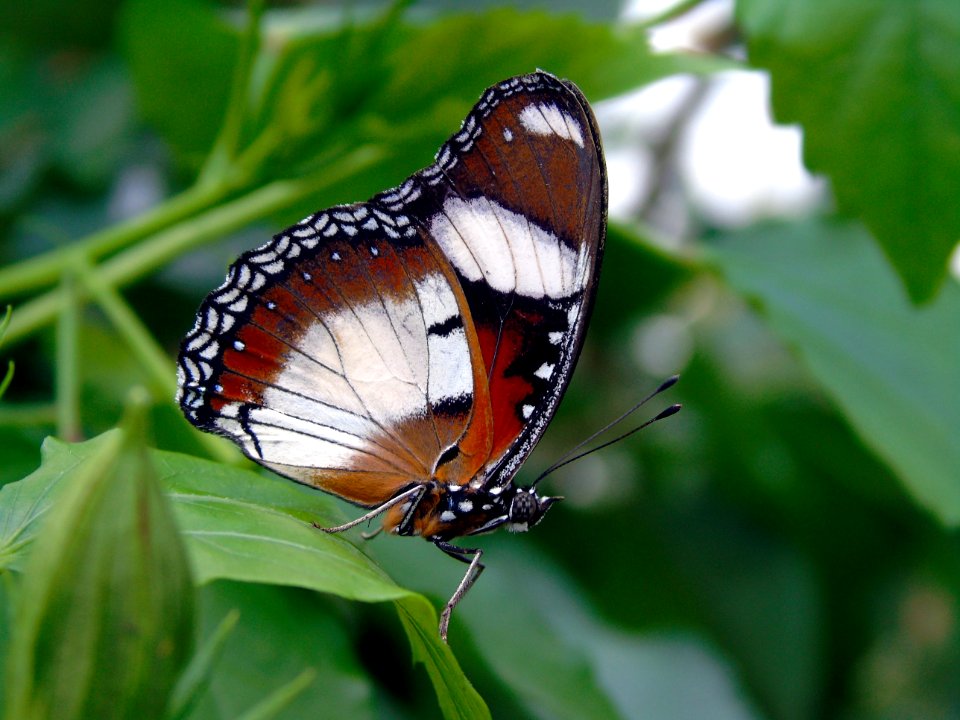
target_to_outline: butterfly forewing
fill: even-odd
[[[488,91],[457,133],[439,151],[436,164],[415,177],[417,200],[409,201],[456,271],[468,302],[488,376],[495,437],[483,483],[496,484],[509,480],[543,433],[568,383],[581,346],[595,291],[605,232],[606,182],[600,140],[591,110],[578,89],[542,72],[503,82]]]

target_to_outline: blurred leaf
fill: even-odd
[[[9,2],[0,3],[0,32],[8,33],[26,44],[46,46],[55,49],[75,50],[77,46],[92,46],[101,45],[108,41],[116,10],[122,0],[89,0],[83,3],[77,3],[72,0],[33,0],[29,3]]]
[[[313,683],[316,673],[312,668],[308,668],[272,693],[266,698],[239,716],[237,716],[237,720],[272,720],[282,712]]]
[[[681,634],[630,635],[608,632],[591,639],[591,650],[598,672],[626,718],[641,720],[748,720],[762,718],[761,714],[753,710],[737,683],[731,667],[701,639]]]
[[[207,696],[191,717],[206,720],[235,718],[274,692],[283,680],[291,679],[309,667],[319,671],[313,681],[277,718],[292,720],[314,716],[321,707],[324,716],[361,719],[374,717],[372,702],[373,689],[365,676],[342,624],[322,597],[297,589],[218,581],[206,586],[200,591],[204,633],[211,633],[225,613],[239,610],[240,622],[225,644],[223,655],[215,664]]]
[[[1,371],[3,376],[0,379],[0,400],[2,398],[13,379],[14,371],[14,364],[12,360],[8,361],[6,369]],[[12,307],[8,305],[1,321],[0,319],[0,346],[2,346],[3,335],[10,323],[12,315]]]
[[[315,171],[352,146],[376,142],[402,155],[406,173],[425,165],[486,87],[505,78],[541,67],[578,82],[595,101],[677,72],[706,72],[732,66],[724,59],[655,55],[648,50],[646,31],[585,22],[578,17],[500,8],[481,12],[437,16],[428,22],[390,21],[378,16],[356,22],[316,11],[276,12],[268,16],[250,87],[248,120],[239,159],[262,178],[293,176]],[[165,0],[134,0],[125,16],[124,32],[144,113],[182,153],[198,153],[209,146],[224,110],[230,75],[227,64],[206,62],[216,45],[228,45],[234,58],[239,30],[219,21],[211,6],[197,0],[175,0],[182,12],[170,12]],[[175,36],[179,54],[176,63],[160,63],[158,36]],[[211,87],[198,109],[194,87]],[[401,181],[399,174],[387,184]]]
[[[172,692],[168,703],[166,720],[181,720],[188,716],[209,684],[211,676],[223,653],[226,642],[235,629],[240,616],[239,611],[231,609],[220,621],[196,651],[178,681]]]
[[[17,605],[17,599],[20,587],[17,576],[11,573],[0,573],[0,673],[4,678],[9,671],[8,666],[9,650],[14,632],[13,623],[14,609]],[[0,708],[5,708],[7,704],[7,691],[5,682],[0,682]]]
[[[624,327],[633,328],[637,318],[650,312],[652,308],[663,310],[664,297],[683,283],[691,280],[695,274],[694,268],[684,263],[678,256],[668,254],[630,228],[614,223],[609,225],[603,261],[603,272],[589,330],[593,342],[615,342],[614,348],[621,348]]]
[[[0,212],[7,213],[31,191],[41,175],[47,156],[45,138],[40,125],[37,109],[46,88],[40,80],[39,63],[26,49],[7,42],[0,41]],[[7,3],[5,7],[14,8],[14,3]]]
[[[574,15],[558,15],[545,12],[498,8],[479,13],[445,15],[428,24],[406,28],[405,32],[391,37],[394,41],[386,62],[388,74],[376,102],[395,118],[423,116],[425,108],[447,103],[445,126],[462,118],[466,107],[450,107],[450,97],[472,104],[486,87],[511,76],[528,73],[540,68],[575,82],[594,102],[680,72],[700,73],[730,68],[734,63],[718,59],[654,54],[649,48],[646,29],[588,22]]]
[[[85,190],[100,189],[107,184],[130,148],[132,107],[127,80],[120,66],[112,61],[72,54],[45,56],[32,46],[20,47],[0,41],[0,212],[8,212],[27,199],[51,167]]]
[[[793,346],[815,377],[821,382],[868,445],[896,471],[916,500],[949,526],[960,524],[960,445],[955,431],[960,425],[960,288],[948,281],[937,300],[921,310],[909,305],[884,261],[871,246],[870,237],[856,225],[813,221],[789,225],[754,229],[723,238],[707,255],[737,291],[759,304],[774,330]]]
[[[769,715],[784,720],[804,720],[815,715],[824,691],[826,679],[822,611],[824,598],[811,562],[803,553],[762,529],[744,522],[732,507],[718,510],[723,498],[707,498],[682,512],[671,514],[667,522],[659,522],[673,566],[684,579],[697,606],[699,616],[711,630],[711,634],[735,659],[744,679]]]
[[[777,0],[739,0],[738,17],[746,33],[751,63],[772,71],[774,111],[779,122],[804,125],[805,157],[810,169],[830,175],[841,210],[861,218],[880,242],[914,300],[930,299],[945,278],[948,257],[960,238],[960,203],[955,202],[960,177],[960,3],[949,0],[868,0],[784,2]]]
[[[455,646],[466,642],[456,637],[466,631],[482,660],[533,718],[641,718],[651,720],[704,717],[743,720],[755,717],[739,698],[731,672],[696,638],[670,638],[626,633],[605,624],[584,602],[581,594],[554,566],[527,541],[500,534],[484,541],[486,570],[455,613],[450,637]],[[416,583],[443,597],[448,596],[463,570],[423,543],[404,548],[398,543],[381,542],[376,551],[417,578]],[[662,684],[669,672],[672,686]]]
[[[16,626],[8,659],[6,694],[8,718],[162,718],[166,699],[189,655],[193,633],[193,588],[180,538],[143,446],[139,422],[129,429],[115,432],[89,450],[88,461],[74,471],[50,514],[29,556],[15,612]]]
[[[425,661],[442,709],[451,718],[473,718],[489,716],[484,703],[463,674],[449,647],[440,641],[435,610],[426,599],[395,584],[376,564],[343,538],[316,531],[311,522],[329,525],[341,521],[331,497],[284,480],[173,453],[154,451],[149,455],[170,499],[187,544],[197,582],[203,584],[219,578],[308,588],[366,602],[397,601],[416,657]],[[62,479],[83,471],[114,442],[112,432],[86,443],[69,445],[50,439],[44,445],[43,466],[28,478],[0,489],[0,566],[15,566],[22,561],[23,548],[36,532],[37,521],[47,511]]]
[[[131,0],[124,4],[120,15],[119,34],[133,79],[140,112],[147,121],[157,127],[179,152],[196,159],[209,149],[223,120],[232,72],[239,46],[239,28],[229,25],[211,3],[200,0]]]
[[[56,96],[49,99],[46,107],[41,108],[50,144],[51,160],[60,172],[84,188],[104,186],[112,179],[130,149],[133,123],[133,103],[128,79],[122,67],[112,61],[103,61],[75,68],[71,77],[65,79]]]

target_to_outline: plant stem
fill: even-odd
[[[15,427],[42,426],[55,426],[57,422],[57,407],[55,403],[4,403],[0,408],[0,427],[10,426]]]
[[[143,238],[156,233],[189,217],[223,199],[231,190],[225,185],[202,185],[198,184],[141,215],[128,221],[105,229],[67,247],[50,251],[0,270],[0,297],[7,297],[54,284],[78,252],[89,259],[93,260],[129,246]]]
[[[675,19],[689,12],[705,1],[703,0],[681,0],[677,4],[667,8],[660,13],[644,20],[640,23],[640,26],[650,28],[660,25]]]
[[[60,299],[60,304],[56,336],[56,414],[57,436],[66,441],[75,442],[82,439],[82,428],[79,409],[80,378],[79,363],[79,319],[81,302],[72,269],[64,273],[60,287],[55,293]]]
[[[136,363],[145,373],[155,399],[165,401],[173,397],[176,388],[170,360],[149,331],[118,292],[110,285],[100,282],[94,270],[86,264],[77,272],[86,291],[102,310],[135,357]]]
[[[93,268],[83,263],[77,271],[86,291],[99,306],[130,349],[142,370],[146,373],[155,400],[164,403],[172,402],[176,391],[173,368],[169,358],[143,323],[122,297],[111,285],[100,282]],[[234,464],[242,459],[241,454],[221,439],[207,434],[198,434],[199,439],[213,458]]]
[[[320,172],[297,180],[278,180],[164,230],[134,247],[102,263],[97,270],[99,281],[115,287],[121,287],[145,276],[181,254],[243,227],[271,213],[281,210],[365,170],[382,160],[385,153],[378,147],[366,146],[355,151],[338,162],[336,170]],[[62,306],[62,298],[58,292],[48,292],[16,308],[5,339],[6,344],[16,343],[52,322]]]
[[[199,175],[199,182],[211,182],[215,184],[231,174],[232,167],[235,162],[247,107],[251,70],[259,49],[261,36],[260,25],[264,9],[264,0],[250,0],[247,4],[247,26],[241,38],[238,58],[234,68],[229,99],[220,131]]]
[[[0,379],[0,400],[2,398],[13,379],[14,371],[14,363],[11,359],[7,365],[7,369],[2,379]],[[10,323],[12,315],[12,307],[7,305],[3,320],[0,320],[0,345],[2,343],[3,338]]]

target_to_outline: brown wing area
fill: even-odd
[[[549,229],[575,249],[585,244],[596,244],[600,225],[605,218],[606,200],[599,136],[592,133],[594,122],[591,112],[582,97],[565,86],[559,86],[521,93],[502,99],[481,123],[482,130],[468,151],[459,156],[459,162],[445,173],[452,191],[466,197],[483,195],[521,214],[532,223]],[[563,113],[577,122],[577,128],[556,127],[561,132],[570,132],[582,138],[583,145],[555,132],[543,134],[530,130],[531,126],[545,130],[565,121]],[[558,118],[549,111],[555,107],[562,111]]]

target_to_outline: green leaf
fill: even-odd
[[[404,629],[412,646],[415,660],[424,663],[435,689],[442,712],[446,718],[456,718],[466,720],[491,718],[489,710],[461,672],[453,673],[448,671],[449,666],[456,663],[455,657],[447,644],[436,640],[435,613],[432,606],[422,595],[413,595],[396,603]]]
[[[185,540],[197,583],[226,579],[301,587],[367,602],[396,601],[417,658],[425,662],[444,712],[451,718],[489,717],[485,704],[467,680],[450,650],[439,638],[436,611],[425,598],[395,584],[379,567],[343,537],[319,532],[311,524],[330,525],[342,521],[331,497],[285,480],[172,453],[154,451],[149,455],[169,498]],[[49,440],[44,445],[43,466],[29,477],[0,489],[0,566],[19,566],[26,543],[35,535],[38,520],[50,507],[64,478],[72,485],[76,474],[85,472],[104,444],[111,444],[111,433],[89,442],[71,445]]]
[[[683,505],[658,521],[662,538],[666,540],[658,550],[672,569],[666,582],[678,582],[696,603],[695,618],[709,627],[709,638],[721,645],[735,662],[740,676],[769,716],[785,720],[801,720],[815,716],[824,694],[828,637],[824,629],[822,587],[807,554],[798,548],[717,509],[725,502],[720,496],[702,497],[700,503]],[[763,506],[771,516],[775,514],[769,502]]]
[[[424,597],[397,586],[377,565],[341,536],[318,532],[311,524],[332,525],[341,521],[331,498],[287,481],[170,453],[157,453],[159,471],[173,499],[180,523],[187,536],[197,575],[202,583],[218,578],[303,587],[367,602],[395,600],[416,660],[424,662],[446,718],[480,718],[490,716],[484,703],[464,675],[449,647],[439,640],[436,611]]]
[[[950,280],[935,302],[919,310],[908,303],[889,269],[872,245],[868,234],[854,224],[812,221],[784,226],[759,228],[723,238],[707,255],[735,290],[757,303],[773,328],[799,355],[873,451],[891,466],[917,501],[949,526],[960,524],[960,443],[956,442],[960,418],[960,288]]]
[[[448,104],[448,120],[461,121],[465,107],[449,107],[451,97],[472,105],[485,87],[511,76],[528,73],[540,68],[576,82],[593,101],[619,94],[678,72],[709,72],[734,65],[721,60],[653,54],[648,45],[646,29],[588,22],[577,16],[501,8],[478,13],[448,15],[424,26],[412,26],[395,36],[386,58],[387,74],[376,103],[395,117],[415,117],[424,115],[424,108]]]
[[[646,720],[671,720],[703,717],[744,720],[754,717],[740,698],[742,694],[727,666],[702,640],[685,636],[647,636],[620,631],[605,623],[585,601],[582,593],[530,540],[500,534],[484,540],[486,570],[454,614],[450,640],[454,646],[469,642],[487,667],[530,716],[555,719],[622,718],[642,717]],[[400,548],[395,544],[379,543],[377,553],[402,566],[420,585],[445,598],[464,572],[461,567],[442,557],[431,547]]]
[[[209,149],[224,118],[233,66],[239,53],[240,27],[231,25],[217,12],[212,3],[195,0],[131,0],[123,5],[119,25],[119,34],[131,74],[141,115],[162,132],[175,148],[188,157],[199,158]]]
[[[172,693],[168,703],[166,720],[181,720],[187,716],[197,703],[204,690],[208,687],[214,668],[218,666],[228,639],[234,631],[241,614],[234,608],[227,612],[210,635],[198,649],[181,675]]]
[[[327,166],[349,148],[367,143],[380,144],[401,155],[406,172],[426,165],[487,85],[541,67],[578,82],[594,101],[679,72],[708,72],[733,65],[725,60],[651,54],[645,29],[587,22],[576,16],[493,8],[484,12],[442,15],[420,24],[405,19],[385,21],[383,16],[341,19],[320,12],[268,13],[248,92],[247,115],[237,159],[245,177],[265,179],[303,175]],[[183,154],[195,153],[209,147],[215,132],[210,119],[220,120],[225,112],[230,74],[222,59],[236,56],[240,28],[229,26],[208,4],[195,0],[176,0],[177,12],[169,12],[167,0],[135,0],[125,14],[124,34],[143,112]],[[179,51],[175,62],[161,63],[156,55],[173,42]],[[198,101],[194,87],[212,88]]]
[[[201,615],[204,635],[217,632],[216,627],[226,613],[239,613],[240,621],[223,646],[224,651],[213,666],[208,688],[191,717],[196,720],[232,720],[276,693],[282,684],[308,670],[318,671],[313,680],[277,717],[288,720],[310,717],[322,706],[325,716],[364,720],[374,717],[372,683],[364,673],[338,611],[325,596],[294,588],[219,581],[203,587],[200,593]]]
[[[810,169],[829,175],[841,210],[861,218],[881,244],[915,301],[931,298],[945,277],[948,257],[960,238],[960,203],[955,201],[960,179],[960,4],[951,0],[865,0],[784,2],[780,0],[739,0],[738,16],[747,38],[751,64],[771,70],[774,111],[779,122],[803,124],[805,137],[805,158]]]
[[[311,685],[315,678],[316,672],[313,668],[308,668],[249,710],[238,717],[238,720],[271,720],[286,708]]]
[[[140,426],[112,433],[88,450],[88,459],[70,478],[41,527],[41,532],[29,556],[15,610],[15,630],[7,662],[7,718],[21,720],[47,718],[162,718],[167,698],[189,654],[193,635],[193,590],[183,546],[142,444]]]

